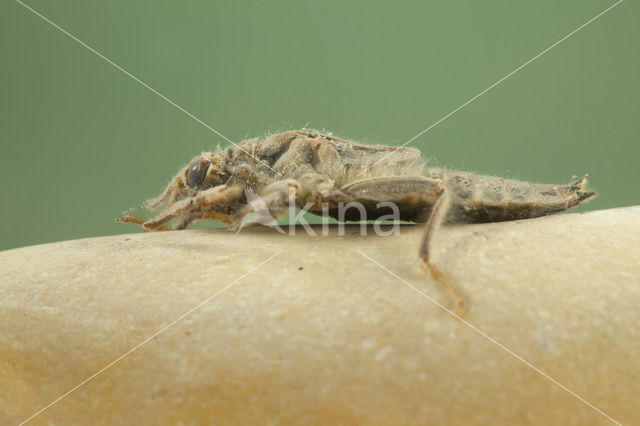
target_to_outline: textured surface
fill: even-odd
[[[237,235],[222,229],[124,235],[63,242],[0,252],[0,424],[18,424],[276,253],[281,253],[31,420],[30,424],[87,424],[306,423],[561,424],[614,424],[608,419],[358,253],[362,251],[438,302],[449,303],[440,287],[424,274],[416,257],[421,228],[406,225],[396,237],[360,236],[356,225],[341,237],[333,227],[328,237],[306,235],[302,229],[292,238],[267,229],[245,229]],[[464,319],[617,420],[629,424],[639,424],[640,324],[640,209],[636,207],[505,223],[444,228],[435,238],[434,262],[455,281],[471,302]]]

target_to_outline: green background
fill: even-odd
[[[234,141],[282,130],[309,127],[368,143],[399,144],[406,141],[614,3],[602,0],[398,2],[376,1],[207,2],[201,1],[63,1],[27,0],[27,4]],[[0,41],[2,56],[0,75],[0,178],[2,194],[0,249],[68,239],[139,231],[135,226],[114,223],[114,218],[159,192],[178,169],[198,153],[228,143],[13,0],[0,3]],[[549,183],[563,183],[587,171],[599,197],[581,209],[598,209],[640,204],[638,160],[640,33],[638,2],[627,0],[411,143],[435,164],[471,171]]]

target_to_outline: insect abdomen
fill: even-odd
[[[569,209],[596,195],[594,192],[584,190],[587,181],[586,176],[568,185],[551,185],[512,180],[497,177],[476,175],[471,173],[459,172],[452,172],[441,170],[439,174],[445,186],[453,195],[452,207],[448,216],[448,222],[491,222],[531,218],[551,214]]]

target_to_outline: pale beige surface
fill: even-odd
[[[296,237],[286,237],[267,229],[245,229],[238,235],[221,229],[113,236],[23,248],[0,253],[0,425],[21,422],[278,251],[282,253],[33,419],[29,424],[356,424],[615,424],[356,252],[361,250],[428,295],[447,305],[443,290],[422,272],[416,255],[421,228],[405,226],[397,237],[358,236],[358,227],[347,228],[347,236],[309,237],[300,228]],[[640,424],[640,247],[640,207],[496,224],[444,228],[436,237],[434,261],[465,292],[471,304],[464,319],[614,418],[625,424]]]

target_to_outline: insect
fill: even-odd
[[[248,199],[248,190],[261,197],[268,212],[274,218],[281,217],[293,204],[319,216],[323,214],[342,220],[357,220],[361,218],[343,211],[340,216],[338,206],[350,203],[361,203],[369,221],[389,213],[377,207],[380,202],[389,202],[397,206],[398,220],[426,224],[419,251],[423,264],[445,288],[458,315],[464,311],[466,302],[463,296],[447,278],[430,260],[431,239],[442,223],[481,223],[533,218],[566,210],[596,196],[595,192],[586,190],[586,176],[567,185],[538,184],[427,166],[416,148],[362,145],[330,135],[307,131],[288,131],[272,135],[263,140],[254,139],[245,141],[236,146],[198,155],[174,177],[161,195],[146,202],[146,207],[152,211],[153,217],[147,220],[134,216],[121,217],[117,221],[138,224],[148,230],[183,229],[197,219],[218,219],[234,230],[254,208]],[[175,222],[173,227],[165,226],[170,221]]]

